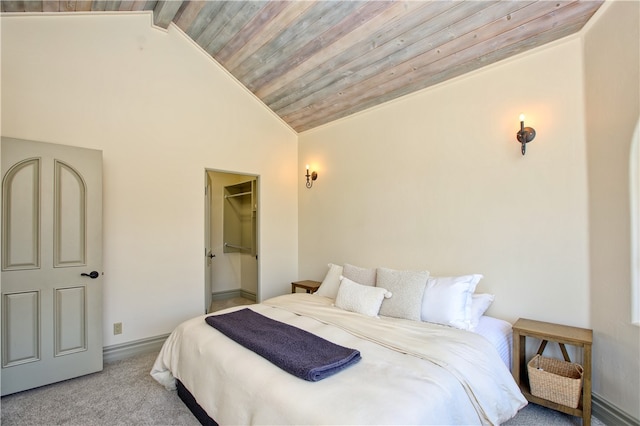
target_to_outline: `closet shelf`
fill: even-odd
[[[242,250],[251,252],[253,248],[241,246],[228,243],[224,243],[224,246],[227,247]]]
[[[224,195],[225,199],[232,198],[249,195],[252,195],[252,193],[250,190],[249,192],[245,192],[234,194]]]

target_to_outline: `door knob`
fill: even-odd
[[[215,254],[214,254],[210,252],[207,256],[208,257],[211,259],[215,257]]]
[[[99,275],[100,274],[96,271],[91,271],[89,274],[85,273],[81,273],[81,276],[86,276],[91,278],[92,279],[96,279]]]

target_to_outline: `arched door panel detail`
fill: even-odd
[[[31,158],[16,164],[7,171],[3,180],[3,215],[2,230],[4,234],[2,252],[2,269],[6,271],[14,270],[35,269],[40,268],[40,199],[41,195],[40,174],[40,158]]]
[[[54,167],[54,267],[86,266],[86,216],[87,212],[86,205],[86,185],[81,175],[72,167],[56,159]]]

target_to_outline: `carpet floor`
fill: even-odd
[[[0,401],[1,405],[1,426],[20,425],[48,426],[53,425],[105,426],[130,425],[199,425],[198,421],[182,403],[175,391],[167,391],[152,378],[149,373],[157,354],[152,353],[136,356],[106,364],[101,372],[3,397]],[[530,403],[512,419],[504,424],[510,426],[528,426],[553,425],[564,426],[581,425],[581,419],[553,411]],[[592,417],[592,426],[605,426],[597,419]]]

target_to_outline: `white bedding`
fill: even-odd
[[[499,424],[514,416],[527,403],[498,354],[487,340],[473,333],[427,323],[385,317],[373,318],[335,308],[332,299],[300,293],[270,299],[250,308],[263,315],[306,330],[341,345],[361,351],[362,361],[320,382],[307,382],[291,375],[226,337],[205,323],[204,316],[189,320],[177,327],[164,344],[150,374],[169,389],[175,388],[175,378],[179,379],[194,396],[205,411],[221,425],[234,424]],[[237,307],[222,312],[245,308]]]
[[[499,319],[487,316],[482,316],[474,332],[486,338],[492,345],[495,348],[508,369],[511,370],[512,366],[512,326],[509,322]]]

